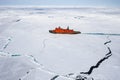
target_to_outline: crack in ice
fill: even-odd
[[[2,52],[6,49],[11,42],[12,41],[12,37],[9,37],[8,40],[8,42],[4,45],[2,50],[0,51]]]
[[[41,64],[37,60],[33,55],[21,55],[21,54],[11,54],[11,53],[7,53],[3,51],[7,48],[11,41],[11,37],[8,39],[8,42],[3,47],[2,51],[1,52],[5,53],[4,55],[3,54],[0,54],[1,56],[6,56],[6,57],[9,56],[9,57],[19,57],[19,56],[25,56],[25,57],[29,57],[32,61],[34,63],[40,67],[32,68],[27,71],[26,74],[20,78],[19,78],[19,80],[22,80],[25,79],[28,76],[28,74],[30,74],[34,70],[38,69],[50,74],[58,75],[58,73],[56,73],[47,69],[43,66],[43,64]],[[43,41],[43,48],[45,48],[46,45],[45,42],[47,39],[46,39]],[[52,79],[53,80],[55,79],[55,77]],[[62,76],[62,77],[65,77],[65,76]],[[56,78],[57,78],[57,77]]]
[[[40,52],[40,53],[44,53],[43,52],[46,46],[45,42],[49,39],[44,39],[42,43],[43,43],[43,46]]]
[[[49,80],[54,80],[58,77],[60,76],[58,75],[55,76]]]
[[[85,74],[90,75],[93,71],[94,69],[99,67],[101,63],[107,59],[111,56],[112,56],[112,52],[110,48],[110,47],[107,46],[108,43],[111,43],[111,40],[107,41],[103,44],[107,47],[107,48],[109,52],[106,54],[105,55],[102,59],[99,60],[96,65],[90,67],[89,71],[85,72],[80,72],[80,74]],[[108,36],[107,38],[109,39]]]
[[[104,43],[104,44],[107,48],[109,52],[105,54],[105,56],[101,59],[98,61],[96,65],[90,67],[89,71],[86,72],[80,72],[79,76],[78,74],[71,73],[67,75],[62,75],[68,78],[70,78],[70,76],[74,76],[74,77],[71,78],[75,80],[94,80],[94,78],[90,77],[87,76],[91,74],[95,68],[98,68],[100,66],[100,64],[111,56],[112,56],[112,51],[111,51],[110,47],[107,46],[108,43],[111,43],[111,40],[109,39],[109,37],[106,38],[109,40]],[[54,80],[59,77],[60,75],[57,75],[50,79],[50,80]],[[87,74],[87,75],[84,75],[84,74]],[[76,76],[76,77],[75,76]],[[75,77],[75,78],[74,78]]]
[[[22,20],[21,19],[18,19],[14,22],[18,22]]]

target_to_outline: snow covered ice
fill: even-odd
[[[0,7],[0,65],[0,80],[82,80],[75,77],[86,77],[85,80],[119,80],[120,78],[120,50],[120,8],[86,8],[82,7],[78,8],[53,8],[33,7]],[[68,25],[72,29],[79,31],[81,31],[81,34],[72,35],[66,34],[52,34],[48,31],[52,29],[59,26],[66,29]],[[84,74],[80,74],[80,72],[85,72],[89,71],[90,67],[96,65],[109,51],[108,47],[110,48],[112,55],[101,63],[98,68],[94,68],[90,75]],[[106,45],[103,44],[106,42]]]

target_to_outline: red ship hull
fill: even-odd
[[[82,32],[78,31],[68,32],[56,32],[53,30],[49,30],[50,33],[57,34],[80,34]]]

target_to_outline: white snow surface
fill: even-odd
[[[112,56],[106,60],[102,62],[98,68],[94,69],[91,75],[88,75],[93,78],[95,79],[93,80],[119,80],[120,78],[120,37],[120,8],[49,8],[31,7],[25,8],[27,7],[0,7],[0,80],[51,80],[54,76],[58,75],[61,76],[55,79],[56,80],[73,80],[74,76],[73,74],[73,78],[69,77],[66,77],[68,74],[73,73],[76,75],[80,73],[80,72],[84,72],[88,71],[91,66],[96,65],[98,61],[104,57],[108,52],[108,51],[107,47],[103,44],[107,41],[111,40],[112,42],[107,44],[110,48],[112,52]],[[68,26],[72,29],[79,31],[81,31],[81,34],[76,34],[72,35],[66,34],[53,34],[49,33],[49,30],[51,30],[59,26],[63,27],[61,28],[65,28]],[[85,34],[88,33],[96,33],[115,34],[119,34],[117,35],[111,35]]]

